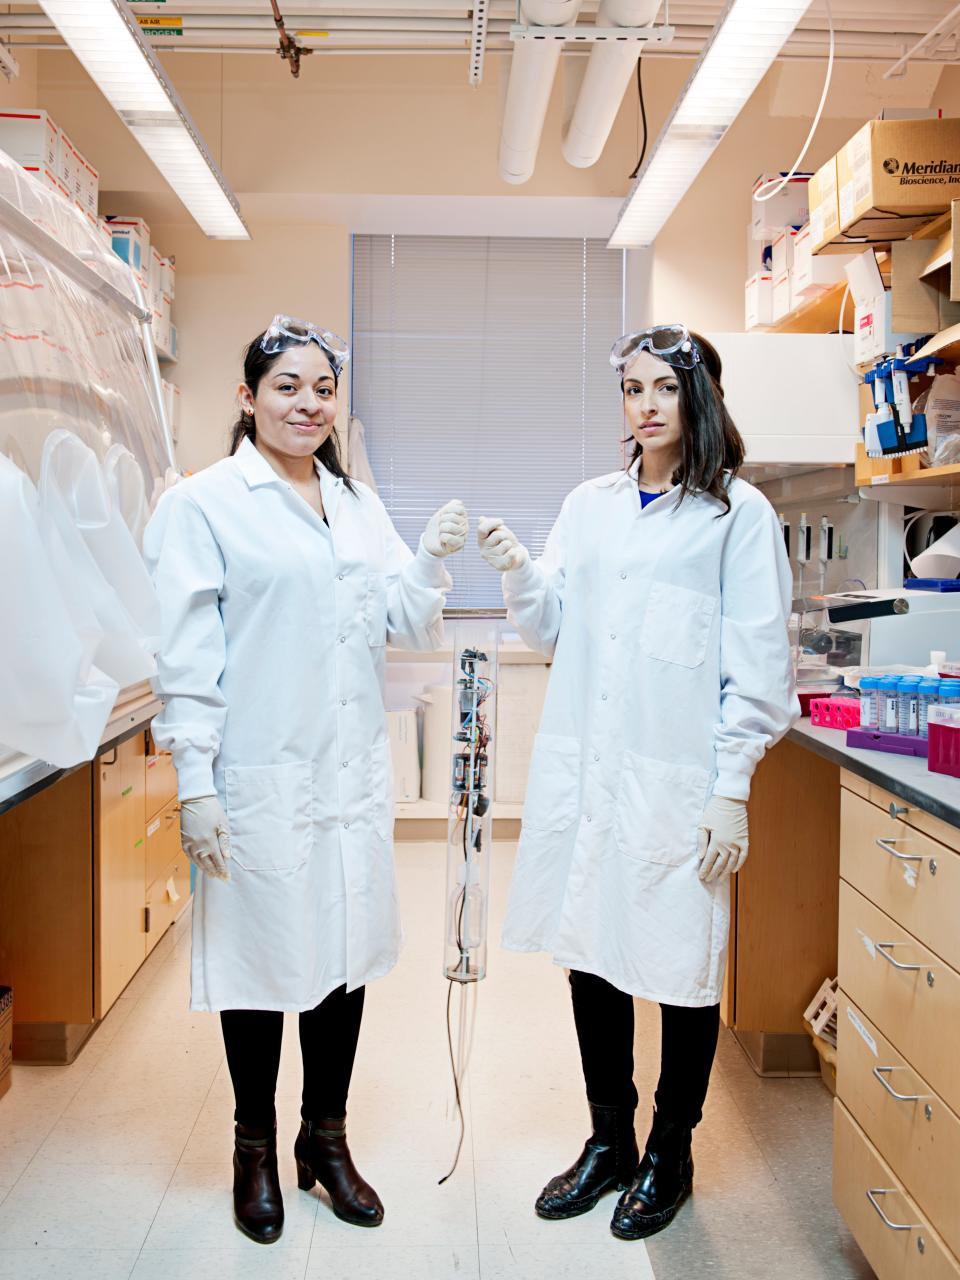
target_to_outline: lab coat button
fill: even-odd
[[[343,760],[341,768],[347,768],[349,763],[350,762],[344,761]]]
[[[345,577],[345,574],[341,572],[337,575],[339,581],[343,581]]]
[[[344,698],[340,700],[340,705],[344,707],[347,705],[347,699]]]
[[[341,635],[338,639],[339,639],[339,643],[344,644],[346,641],[346,637]]]
[[[348,822],[344,822],[343,826],[345,830],[349,829],[350,825],[350,823]]]
[[[588,815],[586,817],[586,822],[591,824],[592,820],[592,816]]]
[[[598,754],[594,754],[594,759],[595,763],[600,761],[600,755]]]
[[[610,639],[615,641],[617,637],[615,633],[610,633]]]
[[[602,701],[607,701],[608,699],[608,695],[604,692],[601,696]]]
[[[620,577],[623,581],[624,580],[628,577],[627,576],[626,572],[622,572],[620,573]]]

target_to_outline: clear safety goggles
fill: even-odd
[[[305,344],[311,341],[316,342],[327,356],[337,376],[350,358],[350,348],[344,339],[329,331],[321,329],[311,323],[284,315],[276,315],[263,335],[260,345],[265,354],[272,354],[287,349],[293,344]]]
[[[679,324],[671,324],[652,327],[635,333],[624,335],[613,344],[609,357],[611,365],[620,372],[643,350],[647,350],[653,355],[674,367],[692,369],[700,360],[700,354],[686,326]]]

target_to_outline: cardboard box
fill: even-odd
[[[71,198],[78,194],[80,162],[79,154],[68,136],[61,131],[57,171],[59,177],[71,193]]]
[[[79,156],[80,166],[79,172],[80,180],[80,199],[88,213],[96,218],[98,214],[99,190],[99,173],[84,156]]]
[[[771,272],[775,280],[785,272],[791,270],[794,264],[794,250],[798,231],[792,227],[787,227],[782,230],[773,241],[772,254]]]
[[[773,323],[772,308],[772,274],[760,271],[747,280],[745,287],[745,330],[750,330],[761,327],[766,327]]]
[[[176,273],[175,262],[169,258],[163,258],[161,264],[161,292],[173,301],[175,297]]]
[[[936,214],[948,209],[953,198],[960,198],[960,119],[924,119],[916,120],[871,120],[847,143],[837,156],[838,200],[841,232],[875,244],[905,239]]]
[[[59,158],[60,130],[46,111],[27,108],[11,108],[6,110],[0,110],[0,149],[6,152],[18,165],[33,169],[45,168],[56,175],[58,168]]]
[[[178,359],[179,352],[178,333],[177,325],[171,323],[169,327],[170,349],[170,354],[173,359]]]
[[[873,250],[868,250],[853,259],[845,268],[855,306],[854,327],[854,364],[870,364],[886,355],[894,354],[898,346],[913,341],[918,335],[913,331],[895,331],[892,320],[892,294],[884,286]]]
[[[815,255],[813,251],[813,237],[812,226],[808,225],[799,232],[794,243],[794,257],[792,281],[792,289],[795,307],[819,295],[837,284],[846,281],[845,268],[855,254]]]
[[[808,185],[811,175],[797,173],[774,197],[759,202],[751,198],[751,221],[753,238],[757,240],[773,240],[780,230],[787,226],[800,227],[809,220]],[[785,174],[769,174],[758,177],[753,188],[754,193],[766,183],[785,176]]]
[[[411,709],[387,711],[387,723],[393,767],[393,796],[396,803],[412,803],[420,798],[421,776],[418,746],[416,710]]]
[[[177,443],[179,439],[181,394],[180,387],[161,379],[165,410],[173,442]]]
[[[842,240],[840,232],[837,174],[837,159],[835,155],[813,175],[809,184],[809,197],[812,252],[815,254],[834,251],[831,247]]]
[[[146,293],[147,288],[146,277],[150,252],[150,229],[142,218],[117,215],[107,215],[107,221],[111,228],[112,241],[114,252],[141,276]]]
[[[148,269],[147,273],[148,287],[147,300],[152,310],[159,313],[162,309],[163,285],[163,273],[162,266],[164,259],[155,247],[151,244],[148,257]]]
[[[67,189],[54,171],[45,166],[41,167],[23,165],[24,171],[30,174],[48,188],[65,197],[69,195]]]
[[[0,986],[0,1098],[8,1091],[12,1082],[13,1042],[13,993],[10,987]]]
[[[776,323],[785,318],[793,310],[792,277],[792,271],[788,270],[773,278],[772,291],[772,322]]]
[[[892,244],[891,251],[892,326],[895,330],[914,331],[920,333],[938,333],[960,321],[960,301],[951,301],[949,268],[945,267],[928,278],[921,277],[930,255],[932,240],[903,240]]]

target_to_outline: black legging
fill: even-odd
[[[299,1029],[303,1067],[302,1117],[306,1120],[334,1119],[344,1117],[361,1024],[365,990],[361,987],[348,993],[342,985],[315,1008],[299,1015]],[[235,1093],[235,1121],[251,1129],[271,1129],[276,1122],[275,1099],[283,1029],[283,1013],[274,1011],[252,1010],[227,1010],[220,1013],[228,1065]]]
[[[575,970],[570,973],[571,994],[588,1100],[596,1106],[637,1106],[638,1096],[633,1078],[634,1012],[633,997],[594,975]],[[700,1121],[719,1034],[719,1006],[685,1007],[661,1004],[662,1039],[661,1050],[661,1071],[655,1097],[657,1111],[692,1129]]]

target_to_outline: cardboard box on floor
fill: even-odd
[[[937,214],[949,208],[952,200],[960,197],[960,119],[918,119],[909,120],[871,120],[837,154],[837,181],[840,230],[843,235],[864,238],[865,242],[882,244],[905,239]]]

